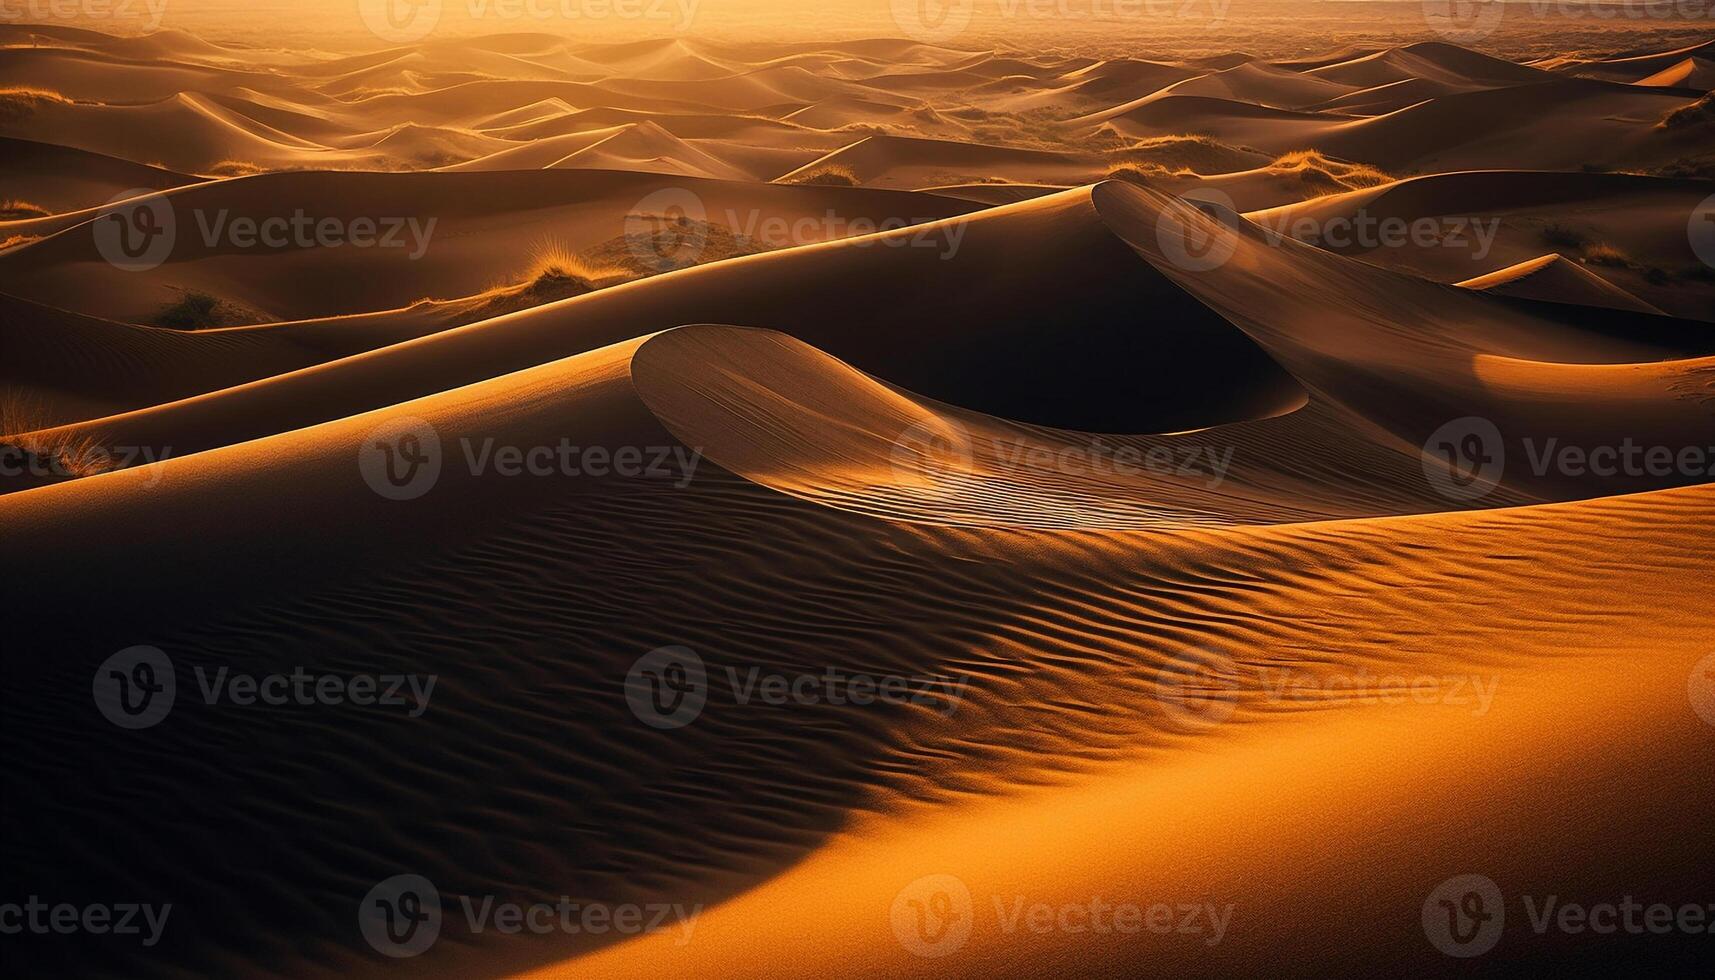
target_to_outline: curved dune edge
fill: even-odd
[[[1456,283],[1458,287],[1532,299],[1604,307],[1665,316],[1662,311],[1614,285],[1595,273],[1554,252],[1482,276]]]
[[[1206,418],[1219,429],[1176,437],[1114,437],[1107,442],[1134,454],[1204,451],[1236,459],[1232,471],[1201,465],[1189,480],[1088,477],[1029,461],[1035,448],[1089,453],[1092,436],[1018,435],[1012,417],[998,427],[965,414],[955,441],[1000,447],[969,470],[912,454],[912,425],[925,419],[892,403],[864,407],[848,423],[867,434],[861,450],[804,431],[808,454],[759,448],[775,435],[755,422],[779,413],[767,382],[741,380],[754,366],[728,352],[722,411],[751,411],[749,437],[734,429],[684,432],[687,443],[726,447],[734,468],[770,485],[894,517],[1069,527],[1162,526],[1316,520],[1444,510],[1449,504],[1423,477],[1422,449],[1452,405],[1497,422],[1510,442],[1546,434],[1600,441],[1629,425],[1693,433],[1706,422],[1696,404],[1675,396],[1666,373],[1654,398],[1616,400],[1598,417],[1560,399],[1488,385],[1472,371],[1478,356],[1570,364],[1674,359],[1713,343],[1677,321],[1651,316],[1653,335],[1630,320],[1601,330],[1368,267],[1288,240],[1277,242],[1233,214],[1217,219],[1156,191],[1111,182],[958,219],[975,272],[993,252],[1048,233],[1078,235],[1097,266],[1091,280],[1121,311],[1143,281],[1155,307],[1142,324],[1118,321],[1086,343],[1115,346],[1105,356],[1150,357],[1158,324],[1175,331],[1176,360],[1105,366],[1128,381],[1145,365],[1181,388],[1210,372],[1227,387],[1201,386],[1198,412],[1133,384],[1086,406],[1088,385],[1061,383],[1054,409],[1076,419],[1125,412],[1143,429],[1155,405],[1180,405],[1157,422]],[[669,274],[193,398],[31,436],[52,442],[98,437],[118,445],[171,446],[182,456],[499,377],[657,323],[664,327],[724,304],[741,324],[796,317],[789,333],[823,352],[789,369],[812,379],[792,395],[830,404],[826,391],[872,390],[846,363],[898,389],[940,397],[984,384],[1001,407],[1045,399],[1044,349],[1014,332],[1002,347],[983,320],[926,336],[901,323],[880,334],[859,310],[806,319],[799,303],[744,288],[766,270],[794,282],[838,283],[854,272],[895,291],[920,260],[908,250],[876,248],[884,238],[830,243]],[[1658,482],[1567,480],[1514,467],[1489,506],[1652,489]],[[1233,256],[1220,267],[1200,272],[1176,267],[1167,230],[1229,239]],[[958,365],[965,387],[921,390],[942,374],[935,365]],[[1162,307],[1175,301],[1198,320],[1160,319]],[[679,384],[686,393],[709,389],[692,371]],[[687,401],[663,414],[682,418],[705,409]],[[996,318],[1017,311],[1017,298],[995,305]],[[929,443],[953,431],[935,420]],[[1283,295],[1268,282],[1296,284]]]
[[[683,604],[651,607],[716,661],[805,655],[790,624],[836,601],[842,622],[877,625],[808,652],[815,662],[969,674],[973,683],[954,718],[921,711],[786,740],[806,761],[784,784],[745,785],[804,805],[818,824],[781,826],[789,808],[701,811],[698,859],[674,876],[629,875],[620,894],[633,900],[709,902],[706,940],[660,954],[671,964],[757,972],[743,957],[797,940],[801,929],[844,931],[827,941],[828,972],[904,961],[886,923],[893,893],[925,873],[967,876],[976,901],[1015,894],[1179,902],[1205,895],[1254,910],[1280,907],[1266,881],[1315,879],[1305,907],[1333,912],[1349,881],[1315,877],[1330,834],[1381,843],[1406,806],[1452,846],[1471,805],[1529,814],[1526,827],[1468,858],[1499,876],[1559,865],[1578,835],[1553,835],[1544,852],[1520,849],[1551,799],[1580,801],[1554,818],[1596,834],[1630,797],[1661,789],[1630,746],[1695,745],[1699,724],[1667,694],[1707,635],[1697,570],[1710,563],[1711,487],[1547,506],[1254,529],[984,535],[898,524],[795,501],[739,480],[678,488],[472,479],[449,470],[433,494],[405,511],[363,485],[353,459],[376,426],[407,412],[454,436],[645,443],[669,438],[644,400],[652,358],[697,351],[677,345],[754,331],[689,327],[350,419],[0,501],[0,537],[54,567],[80,566],[120,624],[131,607],[170,617],[257,592],[281,599],[193,629],[173,645],[238,658],[255,630],[288,628],[298,643],[325,645],[328,554],[378,556],[401,576],[338,582],[334,607],[359,618],[381,657],[424,664],[424,641],[384,640],[398,630],[426,639],[446,617],[493,616],[504,630],[551,630],[583,654],[556,668],[612,681],[646,638],[565,623],[564,588],[619,603],[645,557],[644,580],[687,585]],[[554,728],[556,750],[620,762],[684,800],[716,772],[734,779],[734,753],[779,751],[778,716],[728,713],[653,741],[627,727]],[[441,729],[369,733],[365,757],[409,758],[411,778],[375,788],[442,813],[426,748],[530,754],[560,689],[534,690],[521,732],[502,703],[458,701]],[[1271,700],[1267,680],[1281,669],[1317,676],[1427,671],[1496,679],[1506,698],[1480,719],[1447,706],[1379,714],[1333,689],[1326,698]],[[518,969],[571,954],[554,946],[442,943],[432,969],[450,974]],[[972,938],[970,971],[1004,969],[1010,956],[1125,957],[1095,944],[996,942],[992,928]],[[1303,920],[1262,913],[1220,953],[1242,964],[1275,953]],[[1702,810],[1667,786],[1659,826],[1676,851],[1636,853],[1684,866],[1707,836],[1677,830]],[[1237,688],[1233,719],[1213,729],[1183,726],[1176,689],[1188,679],[1191,690]],[[628,863],[682,853],[683,815],[672,806],[627,814],[677,844],[624,851]],[[1377,901],[1405,900],[1468,866],[1409,865],[1372,893]],[[476,548],[428,563],[420,530],[453,513]],[[1473,769],[1461,748],[1477,737],[1519,745],[1524,771]],[[1593,763],[1583,742],[1556,736],[1569,714],[1592,732],[1601,724],[1632,726]],[[192,594],[175,586],[210,553],[244,555],[243,566]],[[714,568],[749,567],[781,588],[704,594]],[[1273,830],[1240,834],[1219,815],[1266,792]],[[759,933],[757,916],[778,916],[782,896],[823,910],[788,932]],[[263,525],[244,502],[290,485],[294,507]],[[95,558],[120,543],[152,554],[151,575]],[[577,967],[623,973],[646,943],[619,947]],[[1661,665],[1634,711],[1602,700],[1638,690],[1639,664]],[[922,621],[959,624],[898,635],[901,601]],[[481,811],[488,846],[525,846]],[[410,856],[444,880],[458,853]],[[194,761],[200,766],[246,744],[209,740]],[[471,683],[469,653],[431,662]],[[25,689],[39,672],[82,668],[48,661],[18,668]],[[1608,782],[1610,797],[1565,778],[1567,769]],[[734,865],[770,881],[732,892]],[[509,676],[514,665],[485,650],[474,663]],[[837,815],[848,829],[827,842],[814,826]],[[1029,829],[1029,853],[990,838]],[[849,562],[827,563],[821,547],[855,549]],[[568,870],[553,887],[598,887]],[[191,724],[170,733],[197,745],[205,731]],[[946,836],[944,820],[967,821],[968,836]],[[1645,863],[1635,880],[1671,881]],[[970,605],[971,593],[1014,600]],[[271,810],[251,832],[276,830]],[[1164,828],[1129,838],[1123,827]]]
[[[1285,410],[1303,397],[1298,384],[1246,336],[1141,261],[1094,208],[1090,189],[1084,188],[926,225],[758,255],[672,272],[215,392],[57,430],[52,436],[69,438],[90,432],[131,445],[172,445],[191,453],[380,407],[687,323],[730,322],[781,329],[899,386],[992,414],[1095,431],[1170,431]],[[994,278],[993,269],[1050,260],[1039,253],[1050,240],[1069,271],[1052,292],[1018,277]],[[915,315],[881,316],[874,302],[885,294]],[[820,302],[803,303],[803,290],[816,290]],[[956,240],[957,250],[922,245]],[[1150,308],[1141,315],[1134,307],[1146,297]],[[964,303],[955,317],[950,297]]]
[[[1020,976],[1051,962],[1056,970],[1083,975],[1124,976],[1142,956],[1162,975],[1207,976],[1276,972],[1282,962],[1309,971],[1406,969],[1427,955],[1419,911],[1436,886],[1457,874],[1484,873],[1511,896],[1563,888],[1555,869],[1594,868],[1654,902],[1705,902],[1678,874],[1715,854],[1702,830],[1698,795],[1659,760],[1707,753],[1715,739],[1685,703],[1685,676],[1704,651],[1693,632],[1649,617],[1647,633],[1620,653],[1489,677],[1497,686],[1492,710],[1478,718],[1468,705],[1333,708],[1289,723],[1229,726],[1198,749],[1186,747],[1123,770],[1005,799],[859,817],[799,865],[698,917],[693,932],[650,935],[517,977],[780,976],[875,976],[931,967],[945,976]],[[1093,900],[1108,907],[1169,905],[1174,923],[1194,918],[1197,934],[1103,933],[1086,924]],[[1501,958],[1530,954],[1550,961],[1609,954],[1567,934],[1532,935],[1513,896]],[[972,926],[962,938],[926,942],[910,902],[925,903],[948,883],[948,875],[969,893],[954,907]],[[1035,934],[1015,917],[1019,906],[1069,907],[1073,929]],[[1390,855],[1359,881],[1326,857],[1331,847]],[[1330,934],[1368,936],[1366,943],[1329,947]],[[1484,813],[1491,833],[1471,835],[1472,813]],[[1397,847],[1400,825],[1413,827],[1413,850]],[[1564,738],[1566,719],[1575,717],[1587,738]],[[1615,836],[1631,841],[1631,849],[1612,849]]]
[[[783,493],[882,519],[941,524],[1058,528],[1169,528],[1227,524],[1239,510],[1253,516],[1264,512],[1266,494],[1254,491],[1251,510],[1234,501],[1208,500],[1207,494],[1225,475],[1222,458],[1192,432],[1176,439],[1184,448],[1156,449],[1157,444],[1175,445],[1176,436],[1147,440],[1117,435],[1093,441],[1073,433],[1029,427],[934,402],[870,377],[810,346],[777,332],[707,325],[682,327],[651,338],[639,348],[630,368],[638,396],[678,440],[728,470]]]

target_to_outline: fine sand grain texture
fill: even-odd
[[[1713,961],[1715,564],[1715,57],[1705,21],[1474,7],[1452,26],[1418,3],[1176,5],[1170,18],[924,8],[710,2],[695,27],[489,15],[458,5],[185,2],[149,31],[93,15],[0,25],[0,536],[10,620],[0,659],[0,972],[9,977],[1078,977],[1703,975]]]

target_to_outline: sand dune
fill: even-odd
[[[1304,29],[1272,6],[1189,40],[1177,22],[1134,44],[1113,23],[1043,20],[1027,51],[972,30],[941,41],[839,36],[837,9],[793,11],[816,41],[558,28],[326,46],[233,31],[119,37],[69,26],[0,25],[0,531],[13,616],[0,689],[0,935],[8,976],[1407,976],[1599,972],[1692,975],[1708,963],[1707,937],[1534,928],[1519,898],[1707,905],[1711,804],[1698,764],[1715,744],[1706,573],[1715,561],[1715,238],[1699,236],[1709,204],[1708,45],[1683,28],[1510,22],[1471,48],[1368,29]],[[173,904],[158,941],[16,929],[9,901]],[[1436,895],[1486,931],[1459,875],[1487,875],[1507,903],[1500,944],[1475,958]],[[490,911],[535,903],[593,908],[613,928],[506,927]],[[313,674],[316,698],[245,703],[243,683]],[[360,705],[357,683],[393,677],[418,700]],[[1375,14],[1345,3],[1296,13],[1323,25]],[[911,696],[855,699],[861,678],[902,683]],[[233,229],[293,224],[332,231],[262,239]],[[1109,910],[1137,908],[1138,930],[1093,927]],[[174,681],[170,715],[136,729],[164,687]],[[117,671],[140,643],[169,659]],[[397,897],[378,884],[405,873],[428,880]]]
[[[137,189],[164,190],[197,182],[197,178],[50,144],[14,139],[0,139],[0,150],[4,150],[4,161],[0,166],[9,199],[15,202],[9,220],[83,210],[102,204],[124,191]],[[16,205],[32,205],[33,215]]]
[[[693,236],[659,229],[660,216],[674,206],[700,208],[700,221],[758,239],[756,250],[851,234],[854,222],[909,224],[964,213],[973,206],[953,199],[872,189],[728,183],[641,173],[560,170],[394,175],[325,173],[273,174],[201,185],[167,195],[178,230],[165,263],[144,273],[119,269],[103,261],[93,229],[96,214],[81,214],[50,236],[0,257],[0,267],[25,297],[98,316],[145,322],[190,289],[286,320],[399,308],[426,297],[446,299],[469,296],[528,276],[544,244],[574,255],[617,243],[614,260],[639,266],[658,232],[688,258],[710,242],[706,231]],[[395,247],[323,247],[293,238],[280,248],[233,249],[204,237],[217,223],[270,216],[281,199],[302,200],[312,220],[399,219]],[[299,277],[313,277],[320,285],[314,292],[299,288]],[[278,275],[258,275],[264,266]]]
[[[1715,293],[1686,234],[1687,223],[1708,191],[1704,182],[1609,174],[1478,171],[1416,178],[1250,214],[1259,223],[1291,235],[1301,219],[1312,232],[1338,227],[1338,222],[1401,220],[1409,223],[1447,215],[1465,223],[1461,234],[1453,224],[1440,224],[1437,237],[1459,234],[1451,245],[1405,241],[1379,248],[1379,239],[1323,242],[1325,248],[1443,282],[1460,282],[1538,258],[1549,248],[1573,261],[1597,263],[1602,277],[1653,306],[1684,317],[1715,318]],[[1477,236],[1483,231],[1493,238],[1486,250]]]
[[[1587,268],[1555,252],[1456,284],[1462,287],[1506,295],[1557,302],[1661,314],[1660,310],[1620,289]]]

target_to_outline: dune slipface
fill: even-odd
[[[202,5],[137,33],[94,17],[0,27],[0,537],[11,616],[0,686],[0,956],[7,976],[1412,976],[1705,971],[1715,954],[1709,759],[1715,748],[1715,196],[1707,25],[1681,17],[1588,23],[1563,10],[1463,23],[1367,3],[1233,8],[1223,30],[1045,11],[860,14],[710,10],[676,29],[535,15],[505,34],[457,5],[324,11],[303,20]]]

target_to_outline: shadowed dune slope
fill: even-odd
[[[375,426],[404,415],[433,425],[456,462],[466,439],[516,445],[675,445],[651,405],[681,381],[709,393],[748,383],[726,367],[753,359],[755,331],[693,327],[607,348],[376,412],[190,457],[0,499],[0,537],[10,552],[44,556],[14,597],[33,604],[75,573],[108,613],[85,628],[90,653],[18,662],[4,691],[8,748],[21,730],[52,737],[57,748],[6,770],[8,795],[70,766],[89,776],[29,810],[7,809],[6,858],[16,883],[74,897],[113,889],[121,871],[72,839],[148,840],[122,874],[142,901],[174,896],[187,911],[153,956],[87,943],[72,958],[86,968],[245,968],[263,954],[277,970],[317,964],[364,975],[381,969],[343,915],[373,882],[408,866],[456,894],[534,901],[574,886],[581,901],[706,903],[713,936],[782,889],[853,915],[828,941],[880,969],[906,953],[871,934],[902,885],[941,866],[985,889],[1051,887],[1022,854],[999,881],[945,842],[1017,839],[1018,822],[1066,830],[1060,809],[1152,784],[1144,811],[1226,811],[1206,797],[1214,785],[1279,795],[1293,770],[1377,772],[1383,761],[1353,746],[1424,745],[1424,712],[1406,717],[1354,701],[1270,702],[1250,679],[1281,670],[1477,672],[1508,692],[1488,736],[1535,740],[1545,717],[1560,719],[1644,650],[1677,681],[1705,635],[1694,570],[1710,562],[1706,488],[1509,511],[1226,532],[975,534],[864,516],[775,493],[708,460],[693,479],[482,479],[453,461],[432,493],[407,507],[375,495],[354,466]],[[182,665],[264,671],[278,657],[332,670],[434,671],[436,708],[417,719],[370,714],[362,724],[330,724],[331,712],[183,710],[148,740],[77,723],[88,703],[45,693],[75,687],[142,609],[175,625],[150,636]],[[636,653],[667,641],[693,644],[714,670],[806,670],[812,664],[964,677],[956,715],[917,705],[877,712],[824,703],[781,732],[780,710],[720,697],[688,731],[644,730],[628,714],[619,679]],[[1201,874],[1154,848],[1147,859],[1110,835],[1098,858],[1140,892],[1262,903],[1249,847],[1196,846]],[[1467,807],[1576,789],[1568,773],[1621,774],[1641,791],[1667,785],[1613,741],[1594,761],[1534,768],[1528,781],[1478,777],[1442,790],[1438,835]],[[511,942],[447,915],[446,936],[420,963],[433,973],[505,972],[592,953],[591,936]],[[1171,691],[1199,661],[1243,690],[1228,726],[1185,729]],[[738,968],[727,940],[665,951],[642,939],[575,968],[624,975],[639,955],[719,972]],[[1374,807],[1328,806],[1295,808],[1305,835],[1382,833]],[[1270,866],[1314,883],[1305,915],[1344,906],[1303,843],[1276,847]],[[1626,724],[1684,738],[1682,692],[1648,687]],[[1433,863],[1397,863],[1378,892],[1403,908],[1448,872]],[[1208,963],[1253,964],[1294,934],[1254,922]],[[1685,843],[1632,851],[1626,867],[1651,881],[1704,850]],[[132,813],[91,804],[96,795],[142,788],[199,784]],[[472,643],[453,626],[469,615],[533,643]],[[1576,792],[1579,825],[1597,834],[1622,817]],[[274,487],[293,486],[295,505],[259,520],[250,503]],[[973,833],[921,841],[956,800]],[[137,577],[113,552],[119,541],[152,554],[151,575]],[[1340,952],[1337,962],[1390,963],[1392,942]],[[1005,964],[1015,945],[978,943],[970,963]],[[231,556],[204,589],[181,588],[212,556]],[[1685,795],[1655,795],[1661,816],[1698,814]],[[342,816],[299,834],[324,800],[341,800]],[[1434,714],[1437,733],[1468,732],[1469,714]],[[331,652],[334,634],[363,637],[362,654]],[[1226,759],[1224,775],[1181,768],[1197,758]],[[481,836],[483,860],[445,843]],[[1057,953],[1106,963],[1108,946]],[[1375,806],[1390,806],[1386,781],[1368,782]],[[1566,626],[1550,633],[1524,627],[1550,614]],[[18,642],[35,643],[46,623],[25,622]],[[653,610],[646,626],[622,612],[637,603]],[[376,839],[362,811],[398,831]],[[459,513],[454,534],[422,535]],[[262,745],[273,765],[240,764]],[[901,641],[900,617],[922,624]],[[704,833],[682,835],[687,812]]]

